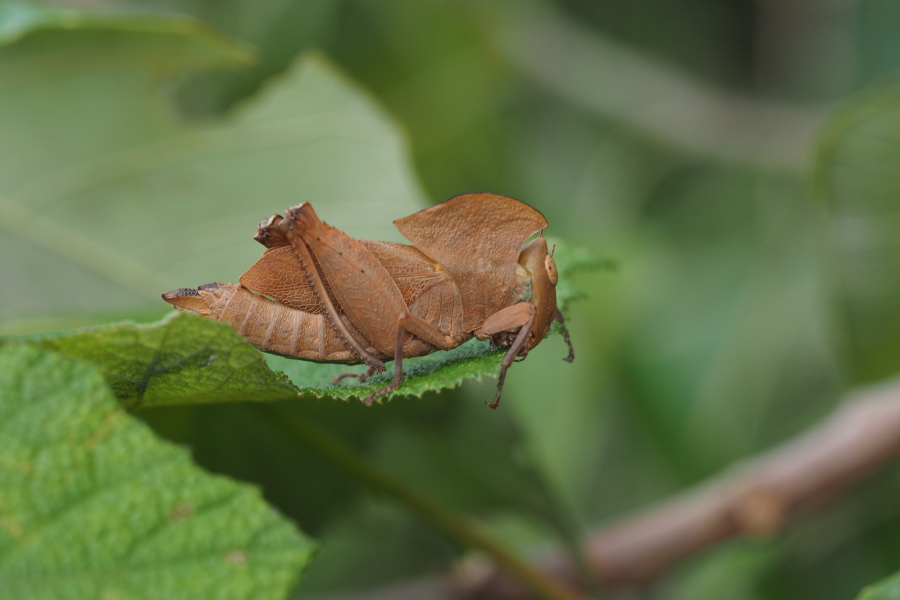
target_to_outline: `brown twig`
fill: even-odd
[[[824,503],[900,453],[900,379],[855,393],[823,422],[774,450],[742,463],[697,488],[587,537],[584,549],[596,579],[607,588],[637,587],[655,578],[680,561],[718,543],[741,536],[771,536],[783,530],[792,520]],[[356,600],[390,598],[409,600],[532,600],[532,595],[487,561],[479,559],[470,561],[442,579],[421,581],[373,594],[358,596]],[[563,552],[554,552],[541,559],[539,568],[569,586],[581,586],[576,568]]]

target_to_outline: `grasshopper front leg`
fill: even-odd
[[[476,333],[476,337],[481,340],[492,339],[500,336],[504,337],[502,345],[508,345],[509,348],[501,364],[501,370],[498,381],[498,388],[494,399],[487,405],[494,410],[498,407],[507,371],[519,355],[523,357],[527,354],[527,341],[535,322],[537,311],[534,305],[528,302],[522,302],[505,308],[490,316]],[[517,331],[511,342],[508,342],[508,335]]]

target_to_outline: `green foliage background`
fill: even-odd
[[[8,366],[54,361],[109,405],[110,391],[161,437],[187,446],[200,467],[259,486],[266,501],[322,544],[295,594],[299,597],[371,588],[447,568],[461,549],[392,500],[364,492],[364,481],[335,462],[309,432],[326,435],[411,491],[478,520],[516,550],[567,541],[642,504],[652,503],[794,435],[829,411],[847,388],[887,378],[900,370],[900,100],[894,77],[900,62],[900,13],[892,2],[792,3],[634,0],[628,3],[565,1],[172,0],[154,3],[108,0],[95,3],[0,1],[0,324]],[[251,239],[256,222],[299,201],[312,201],[321,217],[358,238],[400,240],[390,221],[447,197],[467,191],[491,191],[523,199],[546,214],[562,263],[583,264],[574,247],[614,260],[619,268],[567,275],[587,298],[568,307],[576,361],[568,366],[561,337],[553,336],[510,371],[500,411],[484,409],[494,390],[495,356],[467,346],[467,359],[419,380],[414,393],[368,409],[354,400],[363,390],[325,388],[335,370],[256,353],[225,328],[170,314],[158,294],[175,288],[236,279],[261,252]],[[900,569],[900,479],[891,467],[778,539],[734,542],[691,559],[653,587],[664,598],[849,598]],[[283,590],[254,588],[255,597],[282,597],[308,560],[311,544],[283,518]],[[76,392],[46,380],[60,408],[76,401]],[[25,397],[21,380],[8,379],[0,404]],[[897,585],[889,580],[863,597],[886,598]],[[21,573],[3,569],[0,537],[0,591]],[[263,520],[277,517],[257,498],[248,500]],[[103,328],[73,335],[59,333],[82,325]],[[109,326],[122,318],[148,324]],[[11,440],[0,433],[0,459]]]

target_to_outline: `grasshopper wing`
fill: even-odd
[[[319,301],[300,261],[289,246],[280,245],[271,248],[239,278],[240,284],[252,291],[269,297],[291,308],[314,314],[324,314],[324,309]],[[449,276],[443,268],[414,247],[396,243],[362,240],[357,240],[368,249],[385,268],[398,287],[407,306],[412,306],[426,290],[437,284],[448,280]],[[338,305],[339,312],[343,312]]]
[[[465,308],[463,324],[466,331],[474,331],[491,315],[501,308],[512,305],[516,300],[516,272],[520,253],[527,240],[547,226],[547,221],[538,211],[523,203],[509,197],[483,193],[458,196],[394,222],[401,233],[430,258],[442,265],[451,276],[458,288]]]

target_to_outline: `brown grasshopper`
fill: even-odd
[[[229,323],[252,344],[265,351],[305,360],[351,364],[366,363],[370,369],[361,375],[341,375],[362,380],[385,369],[384,360],[395,360],[394,382],[370,394],[363,402],[370,405],[375,396],[399,388],[403,380],[402,359],[454,348],[474,337],[508,349],[501,366],[497,394],[489,406],[497,408],[507,370],[514,361],[522,360],[545,336],[553,320],[564,322],[556,303],[557,268],[543,236],[527,241],[548,225],[541,213],[517,200],[493,194],[465,194],[393,222],[412,245],[355,239],[319,220],[310,203],[303,203],[260,223],[255,239],[268,248],[260,259],[233,284],[211,283],[195,289],[182,288],[161,296],[178,309]],[[569,350],[568,362],[574,357],[568,333],[562,328]]]

